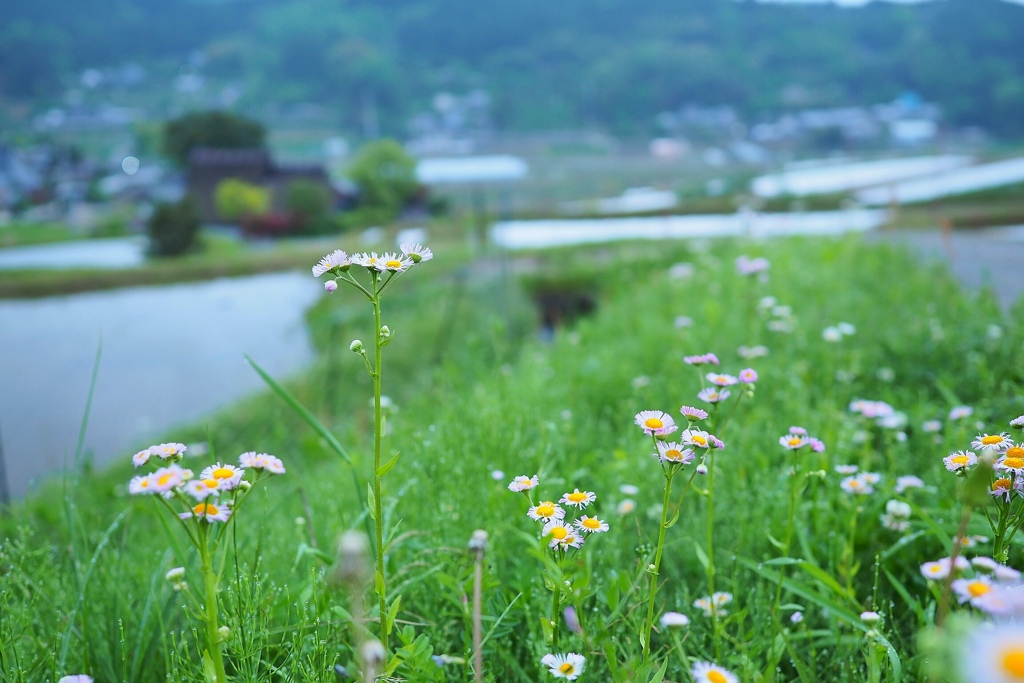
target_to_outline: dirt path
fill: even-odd
[[[945,239],[939,230],[916,230],[880,231],[872,233],[869,239],[904,243],[909,245],[925,259],[946,261],[955,275],[966,287],[975,290],[984,286],[992,287],[1003,308],[1007,309],[1024,294],[1024,225],[1018,226],[955,231]]]

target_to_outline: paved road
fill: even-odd
[[[909,245],[924,258],[946,261],[955,275],[968,289],[977,289],[983,286],[991,286],[1002,306],[1007,309],[1024,294],[1024,225],[1018,226],[955,231],[945,239],[939,230],[909,230],[876,232],[871,234],[870,239],[899,242]]]

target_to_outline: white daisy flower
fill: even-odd
[[[836,343],[842,340],[843,336],[842,332],[837,327],[829,326],[824,329],[822,333],[822,338],[826,341],[832,343]]]
[[[913,488],[923,488],[925,485],[923,481],[918,477],[914,475],[905,475],[897,478],[894,490],[896,494],[901,494],[908,489]]]
[[[351,265],[351,261],[346,253],[341,250],[335,250],[321,259],[318,264],[312,267],[312,273],[315,277],[319,277],[324,274],[334,269]]]
[[[135,467],[140,467],[146,464],[153,454],[150,447],[138,452],[132,456],[132,461]]]
[[[575,680],[585,671],[585,657],[576,653],[569,653],[565,654],[547,654],[541,660],[541,664],[549,669],[549,671],[554,677],[569,680]]]
[[[220,505],[209,502],[200,502],[189,511],[178,515],[182,519],[197,518],[209,522],[227,522],[230,516],[231,511],[227,505]]]
[[[276,456],[270,455],[266,455],[267,464],[264,469],[272,474],[284,474],[286,471],[282,460]]]
[[[181,457],[188,447],[181,443],[165,443],[152,446],[148,449],[152,455],[157,456],[164,460],[168,460]]]
[[[972,451],[957,451],[942,459],[947,470],[953,472],[969,468],[977,463],[977,457]]]
[[[641,427],[646,435],[664,436],[673,433],[678,429],[672,417],[665,412],[653,410],[646,410],[639,413],[635,416],[635,424]]]
[[[988,449],[998,452],[1004,451],[1014,444],[1007,433],[1003,432],[998,434],[980,434],[972,441],[971,445],[975,450]]]
[[[856,333],[856,328],[854,325],[847,322],[839,322],[836,326],[837,328],[843,335],[848,336],[852,335]]]
[[[865,482],[872,485],[880,483],[881,479],[881,475],[877,473],[871,472],[862,472],[859,476]]]
[[[1020,480],[1016,483],[1009,478],[999,478],[993,482],[989,494],[995,498],[1001,497],[1008,503],[1011,499],[1014,491],[1020,491]]]
[[[728,390],[719,391],[709,387],[701,390],[698,394],[699,399],[712,404],[722,402],[726,400],[732,395]]]
[[[974,568],[992,572],[994,572],[996,568],[1000,566],[993,558],[985,556],[976,556],[969,561]]]
[[[959,420],[969,418],[973,413],[973,409],[968,406],[955,406],[950,411],[948,418],[950,420]]]
[[[403,243],[400,246],[400,251],[414,263],[431,260],[433,257],[432,250],[417,243]]]
[[[629,484],[623,484],[619,486],[619,490],[622,494],[629,495],[637,495],[640,491],[639,487]]]
[[[682,431],[679,438],[681,443],[686,446],[691,446],[696,448],[705,449],[709,448],[713,446],[711,434],[705,431],[694,429],[687,429]]]
[[[709,414],[704,410],[694,407],[684,405],[681,407],[679,412],[691,423],[700,421],[708,418]]]
[[[153,491],[159,493],[165,493],[169,492],[189,479],[186,475],[187,470],[184,470],[176,465],[171,465],[168,467],[158,469],[150,475],[151,481],[150,485]]]
[[[713,663],[701,661],[694,662],[691,672],[695,683],[739,683],[737,676],[730,671]]]
[[[619,515],[623,515],[628,514],[632,512],[636,509],[636,502],[631,499],[623,499],[618,505],[616,510]]]
[[[713,603],[717,606],[723,606],[732,602],[734,598],[732,594],[727,592],[715,592],[711,597]]]
[[[1017,417],[1010,421],[1010,426],[1017,429],[1024,429],[1024,415]]]
[[[149,475],[133,477],[129,484],[129,493],[135,495],[140,495],[156,493],[153,487],[152,474]]]
[[[926,562],[920,566],[921,573],[926,579],[933,580],[940,580],[944,579],[949,575],[950,567],[948,560],[944,562],[940,560]]]
[[[997,581],[1004,583],[1015,583],[1020,581],[1021,576],[1021,572],[1013,568],[1003,565],[997,565],[993,571],[994,577]]]
[[[185,491],[194,498],[200,501],[204,500],[211,495],[220,493],[221,487],[221,480],[210,478],[205,479],[196,479],[188,482],[185,487]]]
[[[786,435],[779,438],[779,444],[785,448],[791,450],[798,450],[808,443],[803,436],[792,433],[787,435]]]
[[[351,260],[353,264],[364,267],[370,270],[376,270],[378,261],[380,260],[380,256],[375,252],[365,253],[367,252],[363,252],[352,255]]]
[[[663,628],[676,628],[688,626],[690,622],[689,618],[684,614],[676,612],[665,612],[660,619],[660,623]]]
[[[738,378],[728,374],[712,373],[708,373],[706,376],[707,381],[715,385],[724,387],[734,385],[740,382]]]
[[[1013,621],[1006,621],[978,627],[965,639],[960,655],[961,680],[967,683],[1018,683],[1024,679],[1024,623]]]
[[[694,452],[692,448],[688,448],[678,443],[659,442],[656,445],[658,452],[654,455],[664,462],[676,464],[688,464],[694,460]]]
[[[403,272],[409,268],[414,264],[412,260],[392,252],[388,252],[381,255],[378,260],[374,265],[375,269],[382,272],[388,272],[399,273]]]
[[[94,683],[94,679],[90,676],[83,674],[78,674],[74,675],[64,676],[59,679],[57,683]]]
[[[244,470],[229,464],[216,463],[215,465],[209,466],[202,470],[199,478],[203,480],[214,479],[218,481],[221,490],[227,491],[236,488],[240,482],[244,474]]]
[[[858,475],[843,478],[840,483],[840,487],[847,493],[859,495],[868,495],[874,491],[873,487]]]
[[[609,531],[609,525],[596,517],[591,517],[584,515],[574,522],[579,530],[584,533],[601,533]]]
[[[993,591],[992,580],[987,576],[982,575],[977,577],[969,579],[957,579],[952,582],[952,589],[957,595],[961,604],[965,603]]]
[[[520,492],[530,490],[538,486],[539,484],[538,474],[531,477],[523,475],[515,477],[512,482],[508,485],[508,490],[515,492]]]
[[[856,474],[860,468],[855,465],[838,465],[833,468],[838,474],[849,475]]]
[[[570,522],[557,519],[553,519],[544,524],[542,531],[542,537],[550,537],[549,547],[553,548],[562,545],[567,539],[574,540],[577,535]]]
[[[572,493],[565,493],[559,501],[561,503],[573,506],[579,509],[584,508],[596,500],[596,493],[585,491],[581,492],[577,487]]]
[[[560,520],[564,518],[565,512],[563,508],[550,501],[543,501],[528,509],[527,513],[530,518],[536,521]]]
[[[942,422],[938,420],[930,420],[924,422],[921,427],[923,432],[930,433],[936,433],[942,431]]]

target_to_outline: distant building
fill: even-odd
[[[217,186],[224,180],[236,179],[262,187],[271,191],[273,211],[285,211],[286,189],[291,182],[299,179],[313,181],[328,189],[336,200],[342,199],[340,191],[331,184],[323,167],[317,164],[285,165],[275,163],[268,151],[263,149],[225,149],[197,148],[192,151],[189,157],[186,179],[187,192],[198,202],[204,221],[215,222],[219,219],[214,198]]]

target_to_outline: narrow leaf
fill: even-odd
[[[394,455],[389,461],[376,470],[375,475],[378,477],[382,478],[394,467],[398,460],[400,455],[400,452]]]

